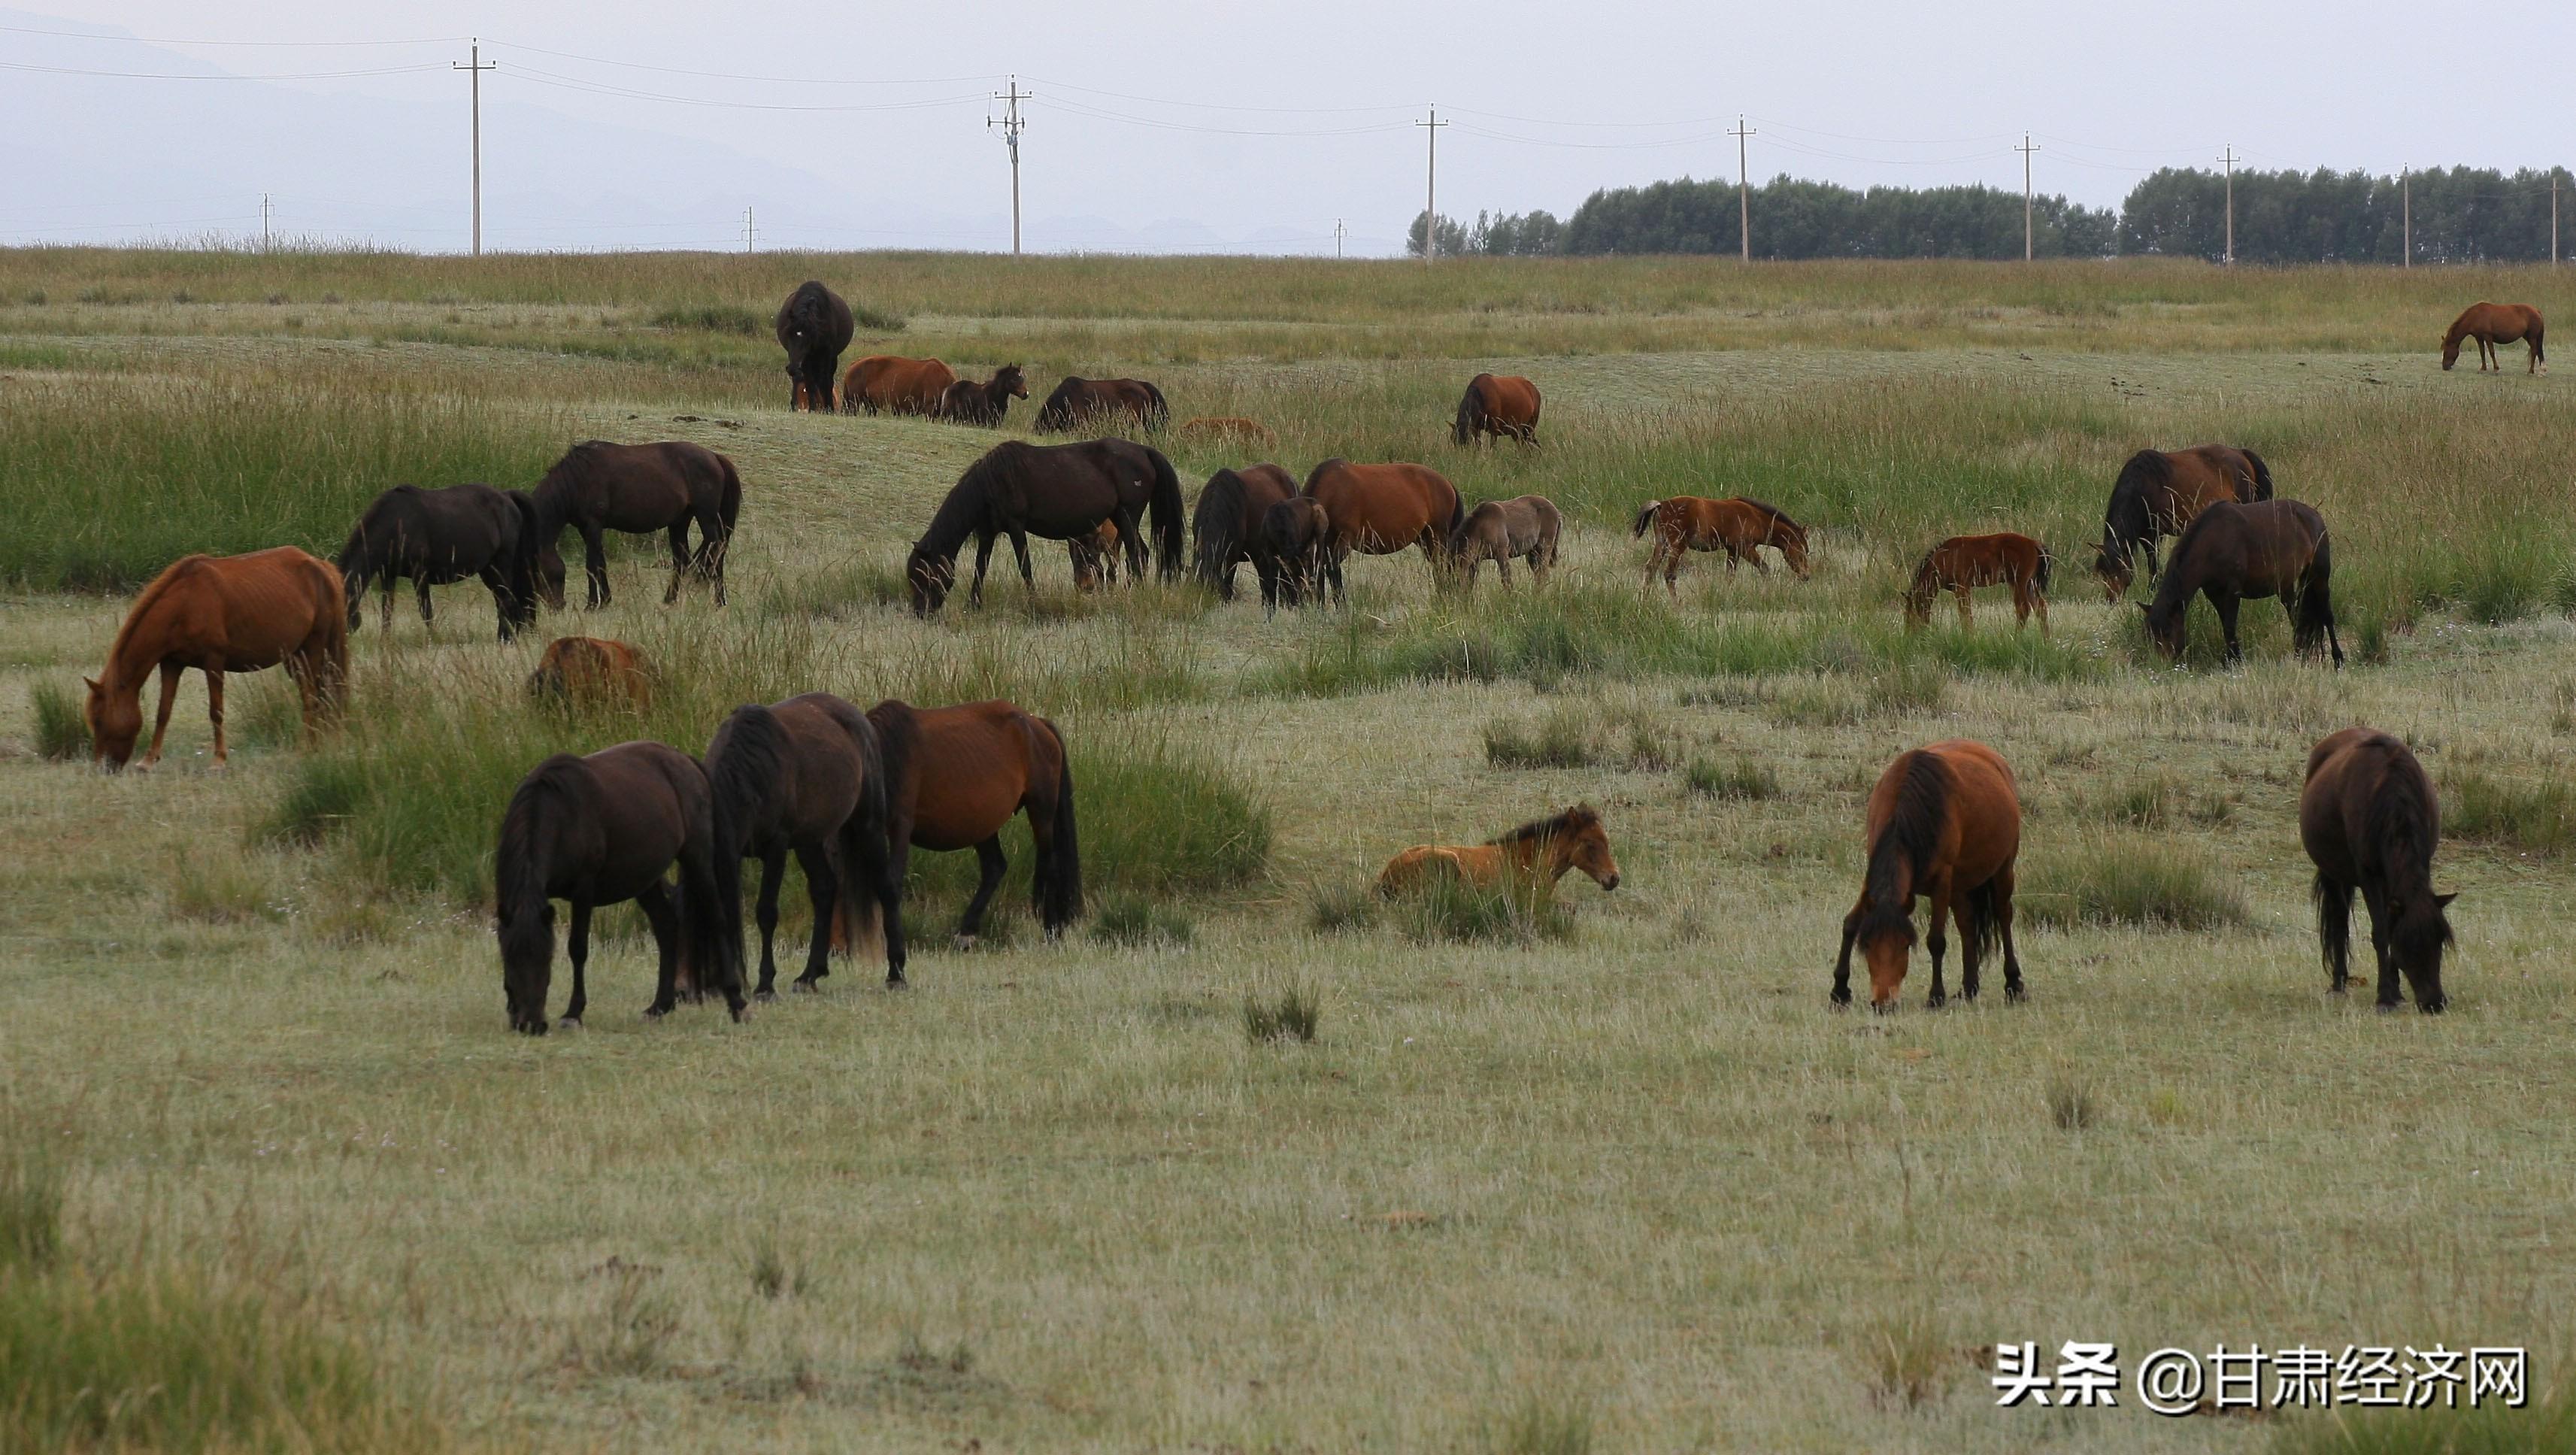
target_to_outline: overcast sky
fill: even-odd
[[[487,247],[738,246],[747,205],[761,246],[1008,248],[1010,176],[986,98],[1015,70],[1030,91],[1022,187],[1031,249],[1331,251],[1338,218],[1354,253],[1391,253],[1424,199],[1424,108],[1440,105],[1440,211],[1573,209],[1596,187],[1735,174],[1734,115],[1749,115],[1751,168],[1849,184],[2021,183],[2020,133],[2035,133],[2037,188],[2108,206],[2156,166],[2214,165],[2223,145],[2257,168],[2576,163],[2575,114],[2550,80],[2576,52],[2576,4],[2334,3],[1832,3],[1747,7],[1612,0],[1419,5],[1383,0],[1048,0],[878,0],[350,5],[344,0],[56,0],[39,11],[0,10],[0,176],[0,239],[74,241],[259,231],[259,193],[272,193],[280,232],[459,249],[467,234],[467,78],[446,68],[484,37]],[[108,30],[154,43],[26,33]],[[203,44],[412,40],[428,45]],[[275,80],[159,79],[220,72]]]

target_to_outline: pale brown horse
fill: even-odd
[[[1242,417],[1199,417],[1184,421],[1178,428],[1180,434],[1191,443],[1205,445],[1232,443],[1268,452],[1276,450],[1279,441],[1275,431],[1258,421]]]
[[[894,881],[905,880],[910,850],[952,851],[972,847],[978,854],[981,879],[955,933],[961,948],[974,942],[984,913],[1008,866],[998,836],[1011,817],[1027,813],[1036,857],[1032,877],[1032,903],[1050,937],[1081,914],[1083,899],[1076,832],[1074,783],[1064,739],[1053,724],[999,700],[925,710],[889,699],[868,710],[867,717],[878,730],[887,786],[887,833]]]
[[[952,369],[941,360],[878,355],[860,358],[849,367],[842,382],[842,410],[851,412],[935,415],[941,408],[947,389],[958,380]]]
[[[1535,434],[1542,406],[1541,394],[1535,383],[1524,377],[1481,373],[1470,381],[1457,409],[1453,427],[1453,441],[1462,447],[1480,438],[1510,437],[1525,445],[1537,445]]]
[[[1449,878],[1482,888],[1523,887],[1546,893],[1569,871],[1580,869],[1605,891],[1617,890],[1622,876],[1598,812],[1585,803],[1528,823],[1480,846],[1419,845],[1402,851],[1388,861],[1377,880],[1378,893],[1391,896]]]
[[[2001,584],[2011,587],[2019,630],[2036,612],[2043,635],[2048,633],[2047,597],[2052,558],[2044,545],[2025,535],[2009,532],[1948,538],[1931,549],[1920,563],[1905,595],[1905,617],[1910,630],[1928,625],[1933,598],[1940,590],[1954,591],[1961,628],[1972,626],[1970,592],[1977,587]]]
[[[141,730],[141,691],[145,679],[158,670],[161,690],[154,730],[142,767],[158,762],[183,671],[198,668],[206,677],[216,767],[229,759],[224,729],[225,675],[283,665],[299,690],[306,739],[337,713],[348,670],[347,608],[342,578],[335,567],[296,548],[280,547],[236,556],[189,555],[170,565],[141,591],[112,643],[102,677],[88,679],[84,713],[95,761],[113,770],[127,764]]]
[[[1980,958],[1999,935],[2004,952],[2007,998],[2019,1001],[2026,993],[2013,940],[2013,899],[2022,814],[2012,770],[1994,750],[1981,743],[1954,739],[1903,753],[1883,772],[1868,801],[1865,820],[1866,870],[1860,899],[1845,920],[1830,999],[1837,1006],[1850,1004],[1850,958],[1856,943],[1864,952],[1874,1010],[1892,1010],[1917,936],[1911,914],[1918,894],[1931,900],[1928,944],[1933,970],[1927,1005],[1938,1008],[1947,1001],[1942,962],[1947,946],[1945,922],[1955,915],[1960,931],[1962,997],[1972,1001],[1979,995]]]
[[[563,702],[580,708],[621,707],[640,712],[650,707],[652,696],[652,671],[639,649],[619,641],[581,636],[562,637],[551,642],[525,684],[531,698]]]
[[[1511,590],[1510,560],[1517,558],[1526,561],[1536,586],[1543,587],[1557,560],[1562,517],[1553,502],[1533,493],[1507,501],[1486,501],[1471,511],[1451,534],[1448,544],[1453,566],[1463,571],[1465,587],[1472,590],[1480,563],[1494,561],[1503,587]]]
[[[2206,594],[2220,619],[2230,663],[2243,659],[2237,629],[2239,603],[2246,598],[2279,597],[2290,617],[2297,656],[2312,656],[2321,644],[2330,649],[2336,669],[2343,665],[2330,593],[2332,566],[2330,535],[2318,511],[2298,500],[2274,500],[2246,506],[2223,501],[2202,512],[2182,534],[2153,601],[2142,606],[2150,638],[2167,657],[2179,660],[2185,647],[2187,607],[2194,593]]]
[[[2491,362],[2498,373],[2502,368],[2495,346],[2524,339],[2528,345],[2527,373],[2546,372],[2542,317],[2536,309],[2522,304],[2495,304],[2481,301],[2464,311],[2446,332],[2442,347],[2442,367],[2446,372],[2454,366],[2463,338],[2474,339],[2479,347],[2480,372],[2485,372]]]
[[[1649,589],[1659,567],[1671,595],[1677,596],[1676,577],[1689,551],[1725,551],[1730,571],[1746,561],[1765,573],[1769,569],[1757,553],[1763,545],[1777,549],[1792,573],[1804,579],[1811,571],[1806,529],[1770,503],[1745,497],[1718,499],[1683,496],[1648,502],[1634,519],[1631,538],[1644,536],[1651,527],[1657,534],[1645,567],[1644,585]]]
[[[1346,602],[1341,564],[1351,552],[1384,556],[1418,545],[1436,573],[1445,572],[1447,542],[1466,515],[1457,488],[1435,470],[1413,463],[1359,464],[1335,457],[1313,467],[1301,493],[1318,501],[1326,511],[1328,532],[1317,595],[1328,589]]]
[[[2134,555],[2142,549],[2148,557],[2150,583],[2158,574],[2157,541],[2180,534],[2201,511],[2214,502],[2254,503],[2273,499],[2274,481],[2266,463],[2254,451],[2208,443],[2178,451],[2139,450],[2122,466],[2106,509],[2103,541],[2094,567],[2110,601],[2123,598],[2134,576]]]
[[[1118,583],[1120,534],[1115,520],[1104,520],[1090,533],[1071,537],[1066,542],[1075,588],[1080,591],[1095,591]]]
[[[2444,948],[2454,941],[2444,911],[2457,895],[2434,893],[2431,883],[2432,860],[2439,843],[2439,796],[2417,759],[2401,739],[2365,728],[2352,726],[2320,740],[2309,756],[2300,807],[2301,840],[2317,870],[2313,886],[2322,951],[2334,993],[2347,988],[2351,900],[2358,890],[2368,909],[2377,964],[2377,1008],[2396,1010],[2401,969],[2420,1012],[2440,1013],[2447,1005],[2440,978]]]

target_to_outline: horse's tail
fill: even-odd
[[[783,769],[785,732],[767,706],[744,703],[729,715],[710,742],[703,764],[713,805],[716,893],[738,950],[742,935],[740,879],[748,827],[763,815]]]
[[[1453,441],[1460,445],[1469,444],[1485,423],[1482,395],[1475,382],[1471,380],[1458,406],[1453,427]]]
[[[1463,495],[1452,485],[1452,503],[1445,522],[1444,540],[1454,539],[1463,528],[1467,514]]]
[[[1664,503],[1660,500],[1649,500],[1635,518],[1632,529],[1632,538],[1641,538],[1653,524]]]
[[[674,871],[678,886],[680,928],[679,982],[684,989],[700,993],[712,989],[726,994],[739,1020],[744,961],[740,879],[741,853],[739,835],[723,801],[711,792],[708,831],[709,863],[694,863],[691,846],[684,841]],[[697,759],[686,760],[693,773],[705,771]],[[713,774],[706,774],[711,790]]]
[[[1155,539],[1158,577],[1166,582],[1176,577],[1182,566],[1185,505],[1178,476],[1169,459],[1159,451],[1149,447],[1140,446],[1149,459],[1154,475],[1149,503],[1151,526]]]
[[[1143,422],[1148,431],[1160,431],[1169,425],[1170,410],[1167,402],[1159,387],[1149,381],[1139,380],[1150,401],[1150,411]]]
[[[363,517],[352,531],[334,562],[342,578],[347,625],[353,630],[359,625],[362,602],[375,570],[375,564],[367,549],[367,520]]]
[[[2033,575],[2033,584],[2039,594],[2045,597],[2049,590],[2053,565],[2053,554],[2045,543],[2040,543],[2037,548],[2037,557]]]
[[[1047,719],[1032,719],[1055,741],[1059,762],[1051,843],[1033,878],[1033,898],[1043,924],[1051,929],[1060,927],[1080,915],[1083,899],[1075,813],[1075,787],[1069,748],[1057,727]]]
[[[2311,896],[2316,912],[2322,962],[2330,974],[2337,977],[2337,984],[2348,973],[2351,891],[2319,871],[2312,882]]]
[[[1990,880],[1970,892],[1965,898],[1958,916],[1963,964],[1983,960],[1999,938],[2002,922],[2002,912],[1995,882]]]
[[[2301,653],[2314,651],[2321,637],[2330,648],[2336,666],[2341,667],[2343,659],[2336,633],[2336,623],[2331,600],[2331,535],[2321,528],[2309,563],[2299,582],[2299,597],[2294,623],[2294,650]]]
[[[854,714],[856,721],[850,727],[863,763],[860,797],[844,830],[830,948],[844,953],[884,932],[878,894],[889,865],[887,832],[889,799],[881,733],[863,714]]]
[[[2267,464],[2256,452],[2250,449],[2241,449],[2240,453],[2245,457],[2252,472],[2252,495],[2247,504],[2274,499],[2274,481]]]
[[[1201,581],[1222,596],[1231,596],[1226,587],[1225,568],[1244,544],[1245,483],[1235,471],[1221,468],[1209,479],[1196,504],[1192,524],[1195,547],[1195,571]]]
[[[544,547],[538,536],[538,512],[534,498],[524,490],[502,491],[517,525],[516,537],[504,567],[515,627],[523,628],[534,624],[538,616],[540,560]]]

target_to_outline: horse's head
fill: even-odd
[[[992,381],[991,390],[995,395],[1027,400],[1029,393],[1023,376],[1021,364],[1013,363],[1004,366],[997,371]]]
[[[2444,371],[2450,371],[2454,366],[2460,351],[2460,346],[2463,335],[2456,330],[2446,335],[2442,345],[2441,366]]]
[[[1771,539],[1781,552],[1785,562],[1797,577],[1804,579],[1812,575],[1807,538],[1804,530],[1783,520],[1775,519]]]
[[[94,763],[111,771],[121,770],[130,759],[142,726],[140,692],[132,694],[111,693],[97,679],[85,679],[87,693],[83,715],[92,742]]]
[[[2105,588],[2107,601],[2116,602],[2125,596],[2134,578],[2134,566],[2129,553],[2106,544],[2098,549],[2093,571]]]
[[[505,998],[511,1029],[527,1034],[544,1035],[547,1031],[546,1007],[554,942],[554,909],[550,900],[540,898],[531,904],[502,903],[496,924],[502,952]]]
[[[1881,906],[1855,912],[1851,932],[1854,943],[1863,951],[1870,979],[1872,1009],[1880,1012],[1893,1011],[1901,985],[1906,976],[1917,935],[1912,916],[1903,909]]]
[[[2402,898],[2397,905],[2394,923],[2389,935],[2390,954],[2411,985],[2418,1009],[2427,1013],[2439,1013],[2446,1004],[2439,979],[2444,950],[2455,940],[2444,911],[2457,894],[2433,894],[2428,889]]]
[[[917,545],[907,560],[906,575],[912,609],[916,615],[925,617],[938,611],[954,585],[957,559],[953,556],[935,556]]]
[[[1616,891],[1621,881],[1621,873],[1599,815],[1588,805],[1579,805],[1565,814],[1553,852],[1559,874],[1568,868],[1579,869],[1606,891]]]
[[[2169,660],[2180,661],[2185,649],[2187,597],[2177,597],[2169,603],[2160,595],[2157,601],[2140,605],[2150,640]]]

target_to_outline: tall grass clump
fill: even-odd
[[[64,1192],[62,1170],[41,1131],[20,1117],[9,1118],[10,1145],[0,1149],[0,1278],[20,1270],[44,1270],[52,1265],[61,1246]]]
[[[1560,1399],[1533,1392],[1523,1397],[1503,1422],[1493,1446],[1502,1455],[1588,1455],[1594,1446],[1594,1417],[1588,1401]]]
[[[1320,1020],[1320,994],[1304,986],[1290,986],[1266,1000],[1257,994],[1247,995],[1243,1009],[1243,1022],[1247,1040],[1256,1046],[1293,1040],[1302,1043],[1312,1043],[1316,1038]]]
[[[1507,880],[1492,886],[1479,886],[1452,875],[1437,875],[1395,897],[1389,916],[1404,935],[1420,943],[1493,943],[1524,946],[1570,939],[1575,931],[1572,913],[1554,900],[1551,886],[1543,880]]]
[[[82,704],[70,690],[51,680],[35,682],[30,691],[34,745],[40,757],[50,761],[74,761],[89,758],[92,748]]]
[[[1534,723],[1501,719],[1485,727],[1484,740],[1488,764],[1498,768],[1572,768],[1588,766],[1600,758],[1592,740],[1589,723],[1580,710],[1561,706]]]
[[[1184,912],[1130,892],[1119,892],[1104,897],[1093,914],[1089,930],[1094,939],[1128,948],[1184,947],[1194,940],[1195,924]]]
[[[2082,925],[2108,925],[2195,931],[2237,927],[2250,921],[2250,909],[2242,888],[2220,877],[2201,856],[2165,841],[2136,834],[2113,833],[2088,836],[2029,866],[2016,895],[2016,911],[2031,923],[2064,929]]]
[[[2519,781],[2474,768],[2458,768],[2444,773],[2443,830],[2456,837],[2508,845],[2528,853],[2557,856],[2576,848],[2576,788],[2554,775]]]
[[[1695,796],[1752,801],[1774,799],[1781,793],[1781,785],[1775,770],[1744,754],[1725,760],[1709,757],[1695,758],[1684,773],[1684,791]]]
[[[2269,1455],[2557,1455],[2576,1448],[2576,1385],[2563,1378],[2553,1388],[2532,1394],[2524,1408],[2513,1408],[2492,1397],[2471,1408],[2463,1395],[2458,1406],[2425,1408],[2339,1409],[2283,1425],[2268,1444]]]

